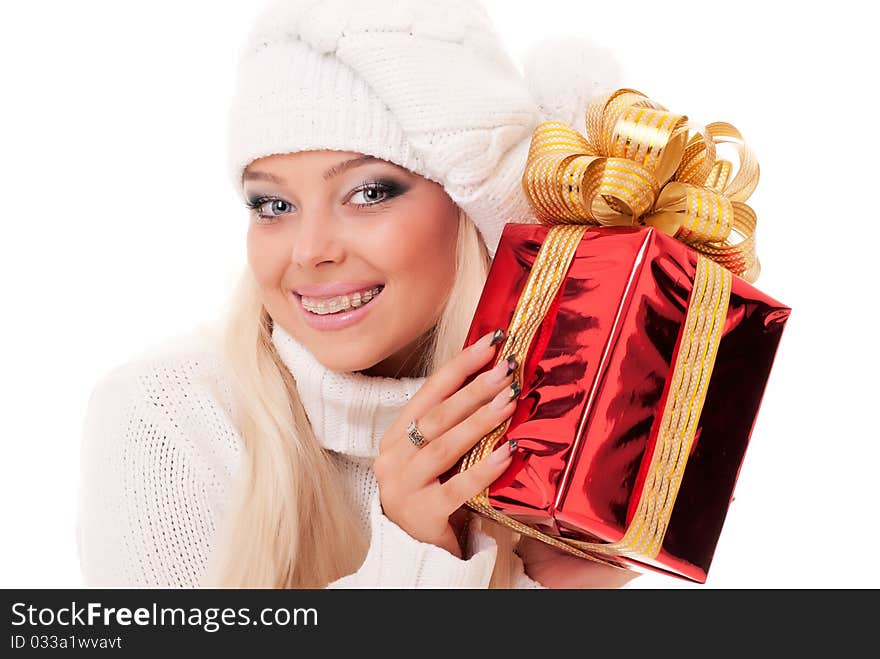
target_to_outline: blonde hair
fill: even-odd
[[[259,289],[250,269],[246,268],[234,293],[222,332],[222,349],[235,386],[236,415],[246,453],[240,486],[229,507],[209,569],[205,585],[225,587],[279,588],[318,588],[359,569],[369,544],[339,485],[340,476],[332,459],[315,438],[299,396],[295,380],[278,355],[272,341],[272,321],[261,301]],[[461,351],[491,263],[484,243],[470,217],[459,209],[455,280],[418,368],[425,376]],[[489,587],[510,588],[516,534],[484,518],[482,528],[498,542],[498,556]]]

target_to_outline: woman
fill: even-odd
[[[504,222],[532,220],[518,184],[532,129],[544,117],[526,84],[500,48],[484,10],[477,2],[376,1],[363,8],[349,1],[316,3],[286,0],[268,7],[244,47],[230,122],[230,161],[233,180],[251,213],[247,241],[248,264],[218,340],[198,333],[118,367],[95,388],[89,405],[83,448],[79,544],[83,572],[89,585],[301,587],[570,587],[623,585],[634,573],[575,559],[533,541],[519,543],[512,532],[470,514],[462,504],[502,474],[515,447],[504,445],[489,459],[442,484],[438,478],[473,444],[512,413],[518,389],[507,362],[461,386],[494,357],[503,329],[461,350]]]

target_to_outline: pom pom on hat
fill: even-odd
[[[584,130],[586,109],[593,98],[621,87],[622,73],[621,67],[611,53],[588,39],[577,37],[565,37],[539,41],[526,51],[523,60],[524,75],[531,94],[538,105],[543,121],[564,121],[580,132]]]

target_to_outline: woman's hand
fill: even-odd
[[[572,555],[536,539],[525,536],[520,541],[516,552],[522,559],[526,574],[531,578],[547,588],[564,589],[619,588],[640,574],[627,569],[619,568],[595,562]]]
[[[506,443],[481,462],[441,483],[439,477],[454,466],[460,457],[513,413],[519,388],[512,387],[515,362],[502,361],[498,366],[478,376],[465,387],[461,388],[465,380],[492,360],[497,350],[495,344],[504,335],[500,331],[485,336],[464,350],[429,377],[380,441],[379,454],[373,465],[384,514],[415,539],[441,547],[458,557],[463,556],[455,528],[450,519],[466,502],[484,489],[501,475],[510,463],[511,451]],[[405,432],[411,420],[415,420],[426,441],[421,447],[416,447]]]

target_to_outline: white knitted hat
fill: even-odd
[[[526,80],[503,50],[483,6],[475,0],[276,0],[263,12],[243,46],[229,122],[229,166],[234,186],[242,194],[241,175],[249,162],[268,155],[322,149],[359,152],[387,160],[441,184],[452,199],[473,219],[493,257],[505,222],[534,222],[522,191],[521,178],[533,128],[542,120],[559,119],[575,123],[592,95],[608,87],[597,82],[614,79],[617,66],[607,54],[584,41],[572,40],[539,44],[524,64]]]

